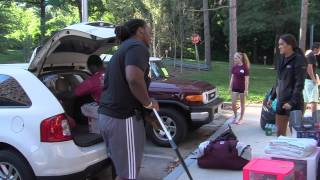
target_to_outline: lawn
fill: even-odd
[[[15,63],[24,62],[24,58],[25,59],[22,51],[20,50],[6,50],[6,52],[4,53],[0,53],[0,64],[5,63]]]
[[[192,70],[194,71],[187,70],[183,73],[177,73],[176,75],[180,78],[190,79],[195,80],[201,80],[209,82],[217,86],[219,90],[219,95],[226,101],[231,101],[230,94],[228,90],[229,84],[229,64],[226,62],[213,62],[213,70],[209,71],[202,71]],[[266,93],[272,86],[275,82],[275,72],[271,66],[256,65],[252,65],[250,72],[250,84],[248,101],[251,103],[261,103]]]

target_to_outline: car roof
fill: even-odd
[[[27,70],[29,65],[28,63],[15,63],[13,64],[0,64],[0,68],[3,69],[9,69],[7,68],[14,69],[22,69]]]

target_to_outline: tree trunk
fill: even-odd
[[[234,58],[233,58],[235,53],[237,52],[237,13],[236,8],[237,4],[236,0],[229,0],[229,37],[229,64],[230,70],[232,70],[231,69],[233,65]]]
[[[152,42],[153,40],[152,47],[153,56],[156,57],[156,34],[157,36],[156,29],[156,25],[154,21],[156,20],[153,19],[152,27],[153,31],[152,29],[153,33],[153,37]]]
[[[278,30],[277,29],[274,41],[274,52],[273,65],[276,70],[277,66],[277,62],[280,57],[280,52],[278,46],[278,42],[280,35],[280,31]]]
[[[79,22],[83,21],[82,20],[82,9],[81,0],[76,0],[76,5],[78,9],[79,15]]]
[[[257,53],[258,49],[257,38],[254,38],[254,42],[252,43],[254,43],[253,54],[253,61],[254,63],[258,63],[259,59],[258,61],[258,51]]]
[[[299,43],[299,47],[304,51],[305,51],[306,45],[306,37],[307,29],[308,13],[308,0],[301,0],[301,11],[300,26],[300,30]]]
[[[45,26],[46,20],[45,14],[46,15],[45,9],[46,7],[45,0],[41,0],[40,3],[40,42],[43,43],[44,41],[45,34],[46,28]]]
[[[208,68],[211,69],[211,47],[210,42],[211,44],[210,29],[209,15],[208,6],[208,0],[203,0],[203,6],[204,24],[204,31],[205,49],[205,62]]]
[[[182,72],[183,66],[183,50],[184,36],[183,21],[183,12],[182,14],[183,8],[183,3],[182,5],[183,0],[178,1],[180,2],[179,16],[180,32],[180,72]]]

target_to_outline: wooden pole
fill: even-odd
[[[307,29],[308,13],[308,4],[309,4],[308,0],[302,0],[301,3],[301,10],[300,27],[300,31],[299,42],[299,46],[304,52],[306,48],[306,39]]]
[[[203,0],[203,4],[204,26],[204,31],[205,49],[205,62],[208,68],[211,69],[211,45],[210,26],[209,16],[208,5],[208,0]]]
[[[180,2],[179,16],[180,32],[180,49],[181,47],[180,54],[180,71],[182,74],[183,66],[183,50],[184,36],[183,21],[183,0],[178,1]]]
[[[234,54],[237,52],[237,14],[236,7],[237,9],[237,4],[236,0],[229,0],[229,37],[229,65],[230,71],[233,65]]]

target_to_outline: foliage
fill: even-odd
[[[61,9],[53,7],[54,6],[49,7],[47,11],[48,15],[47,14],[48,19],[46,23],[46,28],[47,30],[45,35],[48,37],[49,37],[55,32],[69,25],[74,24],[79,22],[78,14],[77,11],[76,7],[75,7],[68,5],[68,7],[63,7],[68,9],[68,11],[65,11]]]
[[[276,46],[278,36],[284,33],[290,33],[298,37],[299,33],[301,1],[283,0],[282,1],[276,0],[238,0],[238,30],[240,49],[242,51],[248,52],[249,55],[257,61],[255,62],[262,61],[262,56],[267,56],[272,64],[274,49]],[[319,9],[320,4],[318,0],[310,0],[309,13],[309,24],[319,24],[319,21],[314,20],[319,17]],[[228,27],[225,27],[225,33],[226,31]]]

